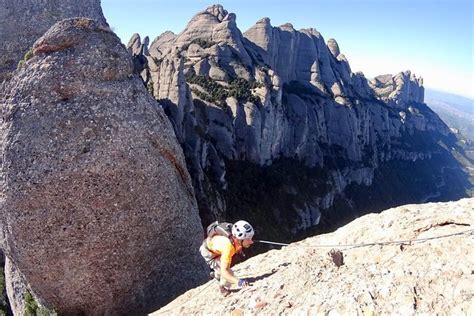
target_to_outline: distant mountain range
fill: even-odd
[[[425,103],[437,113],[448,126],[452,128],[454,132],[459,133],[463,136],[469,138],[471,141],[474,140],[474,99],[472,99],[452,94],[430,89],[425,89]]]

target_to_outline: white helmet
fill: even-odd
[[[232,227],[232,235],[239,240],[243,240],[250,239],[254,236],[254,229],[247,221],[241,220],[235,223]]]

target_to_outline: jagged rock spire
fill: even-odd
[[[210,6],[205,10],[203,12],[211,14],[216,17],[219,22],[222,22],[227,15],[228,13],[227,9],[226,11],[223,6],[219,4],[215,4],[215,5]]]
[[[409,70],[394,75],[389,74],[377,76],[369,82],[371,87],[377,96],[379,98],[392,105],[402,108],[408,106],[412,103],[424,103],[424,93],[423,80],[420,76],[419,78]]]
[[[337,58],[339,56],[340,52],[338,44],[335,39],[330,38],[327,42],[327,45],[332,55]]]

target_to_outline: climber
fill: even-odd
[[[210,276],[218,280],[221,293],[226,296],[230,293],[229,289],[231,285],[237,285],[238,288],[243,288],[249,285],[247,280],[237,278],[231,269],[232,257],[237,253],[242,253],[242,248],[249,248],[253,243],[252,239],[254,235],[254,229],[248,222],[241,220],[234,224],[213,222],[207,229],[208,236],[203,242],[200,248],[200,252],[211,270]]]

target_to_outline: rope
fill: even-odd
[[[326,245],[297,245],[301,247],[318,248],[322,248],[326,247],[333,248],[339,248],[350,247],[355,248],[371,246],[380,245],[382,246],[394,244],[403,244],[421,242],[437,239],[446,238],[458,235],[462,235],[468,233],[474,234],[474,229],[464,231],[445,235],[416,239],[402,240],[379,242],[364,243],[352,244]],[[284,246],[289,246],[290,244],[261,240],[257,240],[254,242]]]
[[[416,239],[403,240],[380,242],[352,244],[328,245],[312,245],[306,246],[302,245],[299,247],[319,248],[328,247],[335,248],[346,247],[350,247],[354,248],[378,245],[382,245],[383,246],[393,244],[402,244],[418,242],[422,242],[430,240],[437,239],[446,238],[458,235],[463,235],[467,233],[474,234],[474,229],[472,229],[461,232],[444,235],[432,237]],[[214,280],[213,280],[201,290],[194,295],[189,298],[178,305],[170,308],[164,311],[160,311],[153,313],[159,315],[167,313],[175,310],[183,305],[189,301],[189,300],[198,296],[208,289],[210,285],[212,285]],[[255,242],[284,246],[289,246],[290,244],[269,241],[261,240],[255,240]]]

